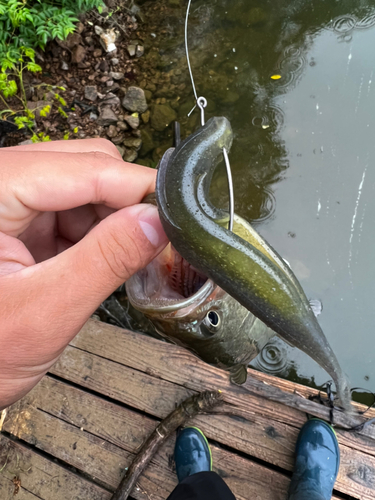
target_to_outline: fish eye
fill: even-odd
[[[218,312],[212,310],[207,313],[207,314],[204,320],[205,325],[212,331],[216,331],[220,326],[221,324],[221,318]]]

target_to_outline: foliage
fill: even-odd
[[[62,40],[75,30],[75,25],[78,21],[77,15],[81,12],[103,5],[103,0],[0,0],[0,68],[6,70],[17,64],[22,54],[21,47],[44,49],[47,41],[57,38]]]
[[[23,79],[24,71],[35,73],[41,71],[41,67],[35,61],[35,49],[44,49],[48,41],[56,38],[63,40],[75,30],[75,25],[78,21],[77,14],[96,7],[100,9],[103,4],[103,0],[0,0],[0,100],[3,104],[0,118],[7,118],[13,115],[14,122],[21,128],[33,129],[35,116],[27,107],[27,102]],[[66,89],[49,86],[45,86],[47,91],[55,91],[54,98],[59,113],[66,119],[67,115],[63,108],[67,104],[57,91]],[[14,96],[21,101],[23,110],[21,116],[8,105],[7,100]],[[48,136],[34,134],[32,139],[36,142],[49,140]],[[47,105],[39,111],[41,116],[47,116],[51,110],[51,106]]]

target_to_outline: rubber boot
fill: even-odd
[[[291,480],[288,497],[288,500],[330,500],[332,495],[333,487],[337,477],[340,463],[340,455],[338,443],[335,432],[329,424],[319,419],[310,419],[302,428],[298,437],[296,448],[296,460],[294,472]]]
[[[176,471],[179,482],[183,481],[187,477],[200,472],[208,472],[212,470],[212,459],[210,447],[205,436],[198,428],[192,427],[187,427],[181,431],[177,437],[176,442],[174,455],[175,457]]]

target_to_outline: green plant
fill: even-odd
[[[57,38],[62,40],[75,30],[75,25],[78,21],[77,15],[81,12],[104,5],[102,0],[0,0],[0,104],[3,109],[0,112],[0,119],[14,115],[18,115],[13,119],[20,129],[26,127],[32,129],[34,125],[35,113],[27,109],[27,100],[23,77],[25,71],[36,73],[41,71],[41,67],[35,62],[35,48],[44,49],[48,41]],[[66,89],[46,86],[47,91],[55,90],[55,101],[58,106],[58,111],[62,116],[67,117],[66,113],[63,108],[67,104],[57,91]],[[19,110],[15,110],[8,104],[9,99],[15,95],[22,103],[22,116],[18,116]],[[39,110],[42,117],[50,113],[50,109]]]

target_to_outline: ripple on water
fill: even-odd
[[[357,24],[357,18],[353,15],[348,14],[348,15],[339,16],[332,21],[332,29],[336,32],[340,34],[345,34],[349,32],[355,28]]]
[[[375,13],[365,16],[362,20],[361,20],[357,22],[356,27],[356,28],[361,29],[368,29],[374,26],[375,24]]]
[[[271,374],[280,374],[286,371],[289,365],[287,357],[287,351],[284,345],[282,345],[281,341],[277,339],[272,339],[262,350],[252,363],[252,367],[261,371]]]
[[[260,208],[259,217],[252,222],[257,223],[263,222],[272,217],[276,209],[276,199],[274,193],[268,189],[264,189],[262,196],[262,202]]]

